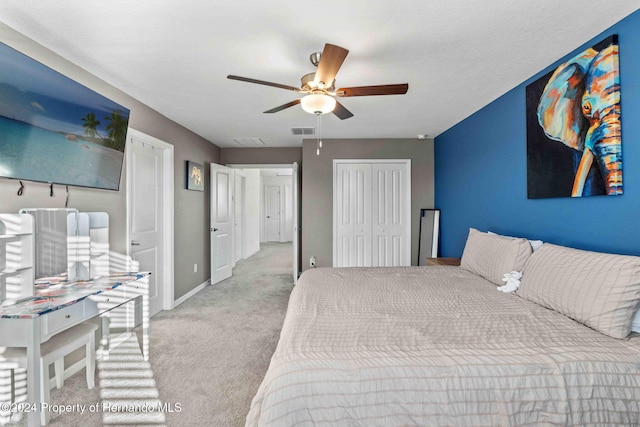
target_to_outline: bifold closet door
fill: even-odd
[[[337,165],[335,174],[335,189],[337,193],[334,198],[336,203],[336,238],[334,266],[338,267],[353,266],[371,266],[371,234],[372,229],[371,218],[371,164],[358,164],[342,163]]]
[[[372,266],[406,266],[410,265],[410,214],[409,210],[410,206],[409,192],[406,191],[409,187],[407,165],[403,163],[372,164]]]
[[[347,161],[336,161],[334,175],[334,267],[376,266],[410,266],[410,161],[355,161],[351,163]]]

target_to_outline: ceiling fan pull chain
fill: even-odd
[[[322,147],[321,134],[321,123],[320,118],[321,114],[320,113],[316,113],[317,121],[317,148],[316,153],[318,157],[320,154],[320,148]]]

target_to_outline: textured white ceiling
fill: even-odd
[[[269,147],[301,146],[302,137],[291,135],[291,127],[315,127],[317,119],[296,106],[272,115],[261,112],[295,99],[298,95],[281,89],[229,80],[225,76],[234,74],[298,87],[300,76],[315,70],[307,57],[329,42],[351,50],[337,76],[338,87],[401,83],[410,83],[407,95],[345,98],[340,100],[355,116],[343,121],[332,115],[322,116],[322,136],[326,138],[415,138],[419,133],[435,137],[639,8],[640,0],[405,0],[401,1],[287,0],[272,1],[132,0],[89,1],[83,0],[1,0],[0,18],[4,23],[219,146],[238,147],[232,138],[260,138]]]

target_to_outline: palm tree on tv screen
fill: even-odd
[[[87,115],[81,119],[84,122],[82,126],[84,129],[87,136],[94,138],[97,134],[97,128],[100,124],[100,121],[96,119],[95,113],[87,113]]]
[[[111,112],[111,114],[104,119],[111,121],[106,125],[106,129],[109,133],[109,138],[113,144],[113,148],[124,152],[126,133],[126,129],[128,125],[128,121],[126,117],[123,116],[123,111],[119,109]]]

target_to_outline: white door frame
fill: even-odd
[[[163,269],[164,283],[160,284],[163,291],[163,299],[162,306],[164,310],[171,310],[174,306],[174,146],[164,141],[136,130],[129,128],[127,134],[127,139],[136,140],[144,144],[148,144],[162,151],[163,171],[163,179],[164,183],[163,190],[163,227],[162,231],[163,239],[161,244],[164,261]],[[126,160],[126,221],[127,257],[130,261],[130,236],[131,232],[129,220],[131,205],[130,197],[132,193],[131,182],[132,165],[131,150],[127,149],[125,154]]]
[[[246,252],[245,222],[246,220],[246,200],[244,192],[245,190],[245,176],[242,170],[233,170],[233,208],[234,222],[238,215],[236,209],[238,201],[238,197],[240,197],[240,237],[239,248],[236,247],[235,222],[234,223],[233,248],[234,257],[233,260],[233,266],[235,267],[237,261],[235,257],[238,250],[240,253],[240,259],[243,259]],[[240,194],[236,191],[238,182],[240,183]]]
[[[294,284],[297,284],[299,272],[299,242],[298,231],[299,227],[298,220],[299,203],[298,196],[298,163],[294,161],[293,166],[292,180],[293,216],[293,237],[292,235],[293,243],[293,276]]]
[[[338,164],[365,163],[372,164],[396,163],[405,165],[409,168],[408,181],[405,189],[407,199],[410,206],[411,202],[411,175],[410,171],[411,163],[411,159],[333,159],[333,234],[332,243],[333,255],[333,266],[339,265],[337,257],[338,251],[337,249],[338,241],[337,237],[338,233],[338,225],[337,197],[338,193],[337,188],[337,168]],[[410,266],[411,252],[411,212],[409,207],[405,213],[405,220],[408,226],[407,235],[407,241],[406,246],[407,256]]]

